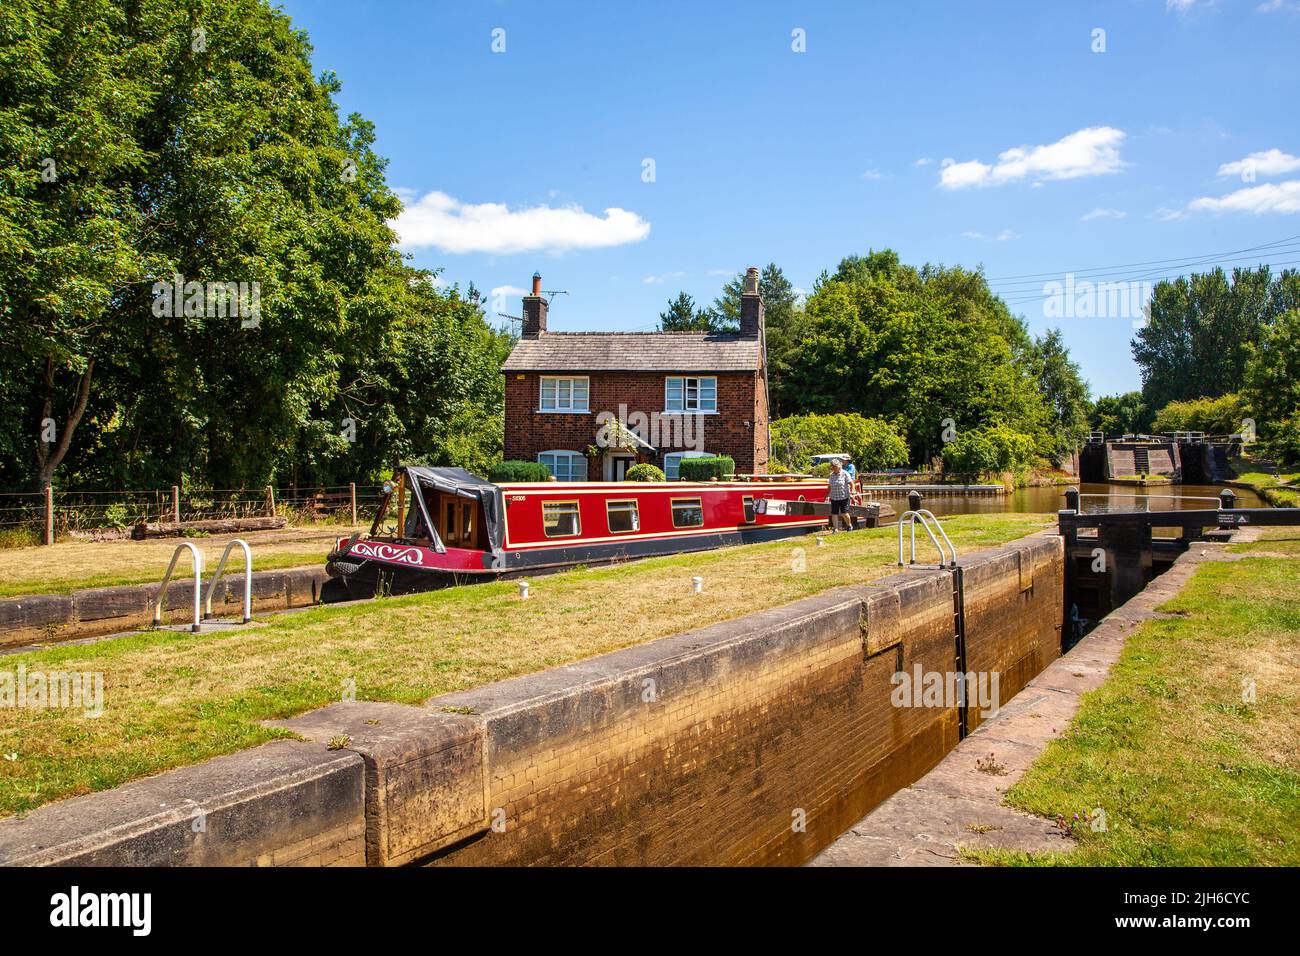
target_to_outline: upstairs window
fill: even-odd
[[[541,411],[564,412],[589,412],[589,379],[585,377],[566,377],[544,376],[541,378],[539,408]]]
[[[683,376],[666,378],[665,411],[674,412],[717,412],[717,377],[690,377]]]

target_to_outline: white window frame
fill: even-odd
[[[590,376],[541,376],[539,380],[539,395],[538,410],[543,413],[566,414],[585,414],[590,412]],[[575,383],[582,383],[581,391],[583,396],[581,405],[575,404]],[[554,391],[551,408],[546,406],[546,395],[548,382]]]
[[[717,376],[696,376],[678,375],[665,377],[665,396],[664,407],[666,413],[717,414],[718,382]],[[706,382],[711,383],[712,399],[711,406],[703,404],[702,393]],[[674,383],[678,383],[677,390],[681,393],[677,403],[678,407],[674,407],[670,394]],[[694,405],[691,404],[690,393],[693,387],[695,392]]]
[[[682,458],[712,457],[713,453],[701,451],[686,451],[664,454],[663,459],[665,476],[666,480],[673,481],[679,480],[679,472],[680,462]],[[670,459],[674,460],[670,466]]]
[[[537,456],[537,461],[547,466],[558,482],[587,481],[587,457],[581,453],[563,449],[556,449],[540,452]],[[569,463],[565,473],[571,477],[561,477],[557,466],[561,458],[566,458]],[[543,459],[547,456],[551,456],[553,460],[549,462]]]

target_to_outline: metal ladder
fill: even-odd
[[[162,622],[162,612],[168,587],[181,553],[187,549],[191,555],[193,575],[193,617],[190,629],[195,633],[200,632],[202,621],[212,617],[211,604],[216,586],[222,575],[230,552],[237,545],[243,549],[245,558],[243,616],[241,623],[246,624],[251,621],[251,574],[252,568],[251,549],[243,539],[233,539],[226,547],[219,562],[216,573],[210,582],[204,598],[202,586],[204,563],[202,552],[192,542],[183,542],[175,549],[159,589],[154,605],[153,626],[159,626]]]
[[[939,553],[940,560],[939,567],[943,569],[950,553],[951,559],[946,566],[957,568],[957,553],[938,518],[928,509],[917,509],[904,512],[898,519],[898,556],[897,563],[899,567],[904,566],[903,555],[903,528],[905,523],[910,526],[910,553],[909,564],[916,565],[916,525],[919,521]],[[945,543],[947,547],[946,553],[944,547]],[[938,538],[935,533],[937,529]]]
[[[958,565],[956,550],[938,518],[927,509],[914,509],[904,513],[898,520],[898,566],[903,566],[903,523],[909,523],[911,542],[909,564],[916,565],[916,542],[915,527],[919,521],[940,555],[939,570],[945,569],[945,559],[951,555],[947,564],[952,576],[954,663],[959,696],[958,719],[959,739],[964,739],[969,731],[968,706],[966,691],[967,658],[963,568]]]

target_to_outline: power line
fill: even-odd
[[[1142,266],[1173,264],[1188,259],[1211,258],[1225,258],[1300,240],[1300,234],[1285,238],[1241,249],[1211,254],[1199,254],[1169,259],[1143,261],[1110,265],[1081,270],[1074,270],[1074,275],[1107,270],[1119,270]],[[995,277],[989,277],[986,281],[991,284],[1025,279],[1042,278],[1063,274],[1062,271]]]

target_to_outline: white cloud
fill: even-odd
[[[1044,181],[1061,180],[1116,173],[1124,166],[1119,154],[1119,145],[1126,137],[1124,131],[1110,127],[1090,127],[1076,131],[1051,144],[1014,147],[999,154],[996,164],[989,164],[974,160],[959,163],[950,158],[944,159],[941,165],[939,186],[951,190],[999,185],[1030,179],[1036,186]]]
[[[917,168],[928,166],[935,161],[929,157],[920,157],[913,164]]]
[[[877,169],[873,168],[864,171],[861,175],[864,180],[882,180],[886,175]]]
[[[530,290],[524,289],[510,285],[496,286],[489,291],[492,298],[503,297],[527,296],[531,294]]]
[[[1172,207],[1162,206],[1153,213],[1156,219],[1163,222],[1180,220],[1188,218],[1188,214],[1185,210]]]
[[[666,281],[678,279],[685,277],[686,273],[681,271],[678,271],[655,275],[646,276],[641,280],[643,284],[664,284]]]
[[[712,269],[714,270],[709,270],[704,274],[708,277],[712,277],[731,276],[735,274],[736,270],[722,269]]]
[[[976,231],[971,231],[963,232],[962,235],[966,238],[977,240],[1008,241],[1021,238],[1019,234],[1010,229],[1004,229],[995,235],[991,235]]]
[[[1127,217],[1127,212],[1121,210],[1110,208],[1099,207],[1092,210],[1081,217],[1081,221],[1089,221],[1099,219],[1123,219]]]
[[[1198,0],[1166,0],[1166,10],[1182,14],[1189,11],[1198,4]],[[1208,3],[1201,3],[1202,6],[1211,5]],[[1210,0],[1211,4],[1214,1]]]
[[[1241,189],[1220,197],[1201,197],[1189,203],[1189,209],[1196,211],[1225,212],[1246,212],[1258,215],[1270,213],[1291,214],[1300,213],[1300,180],[1266,184]]]
[[[617,207],[605,209],[603,217],[592,214],[575,205],[556,208],[541,206],[512,209],[501,203],[466,204],[440,191],[432,191],[407,206],[391,224],[399,236],[400,245],[408,249],[432,247],[452,254],[475,253],[506,254],[537,251],[552,252],[614,246],[641,241],[650,233],[650,223],[634,213]]]
[[[1240,160],[1220,165],[1218,172],[1219,177],[1241,175],[1248,172],[1261,176],[1270,176],[1284,174],[1300,169],[1300,158],[1275,149],[1255,152]]]

